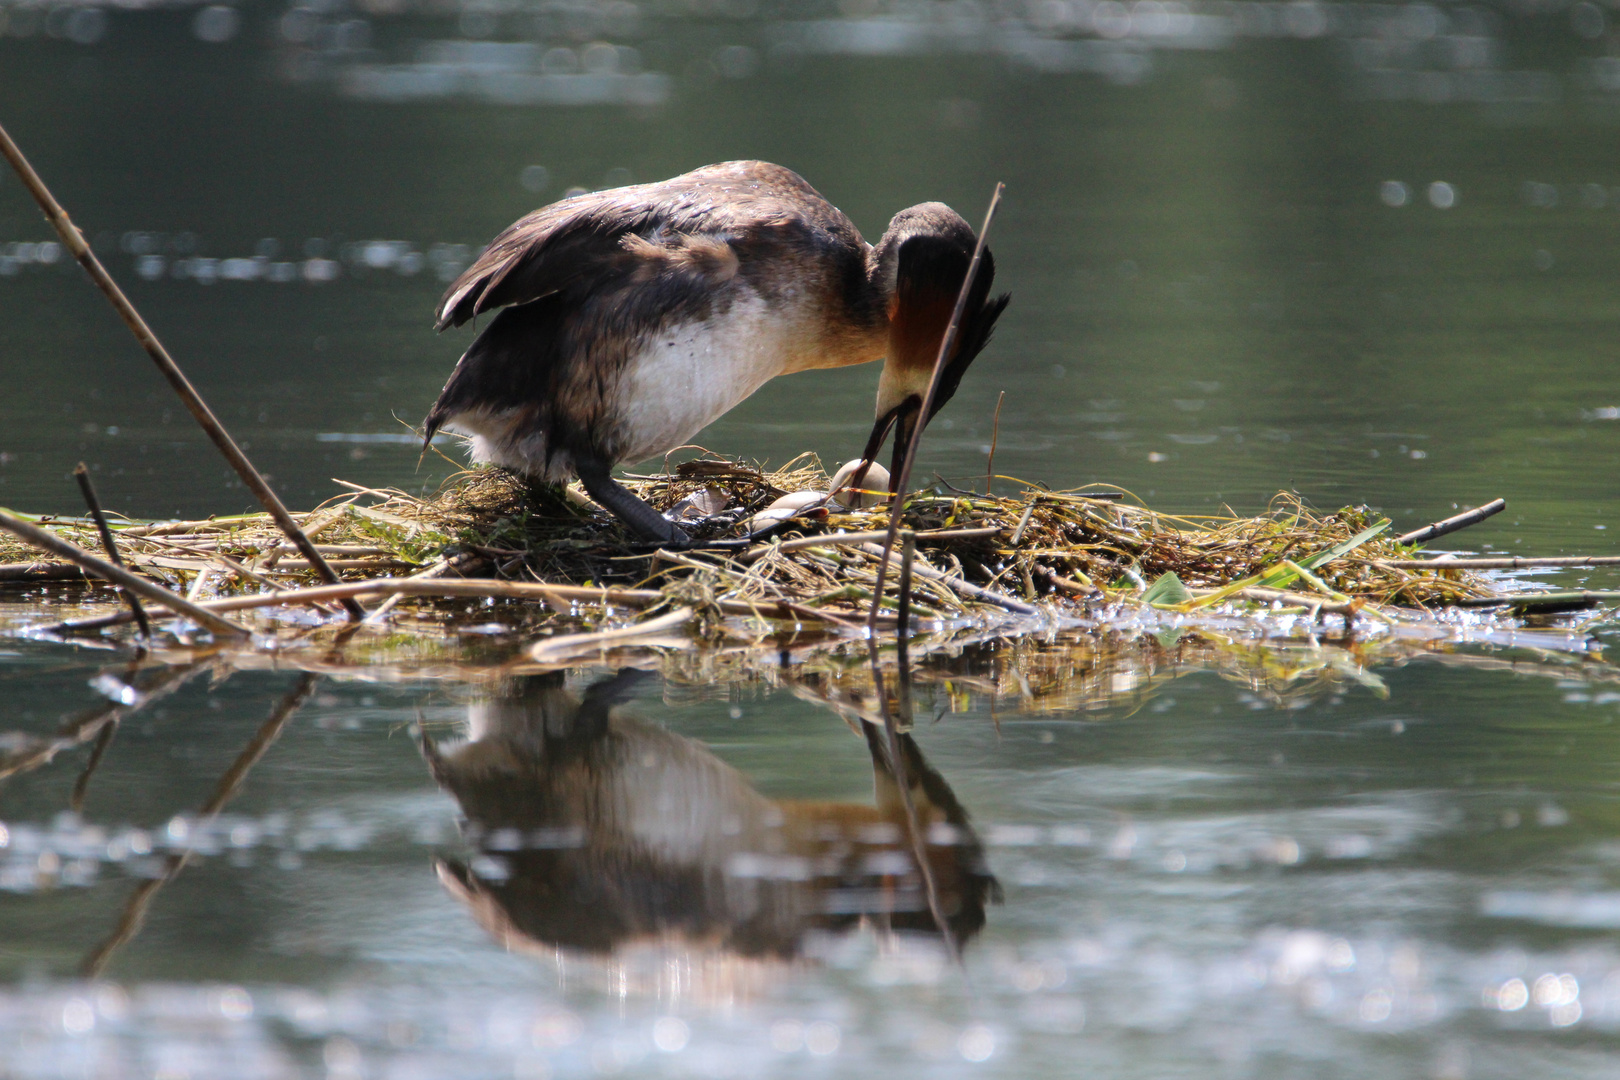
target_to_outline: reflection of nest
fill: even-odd
[[[1422,659],[1449,665],[1620,684],[1620,671],[1597,655],[1523,647],[1498,654],[1464,651],[1448,641],[1387,637],[1365,642],[1334,643],[1239,637],[1200,628],[1169,635],[1105,632],[1063,634],[1053,639],[978,635],[958,640],[946,635],[917,639],[909,648],[911,684],[928,693],[932,710],[958,712],[985,705],[1002,716],[1125,713],[1141,708],[1161,690],[1182,676],[1211,671],[1277,707],[1294,707],[1361,688],[1383,697],[1388,691],[1375,669]],[[701,651],[665,653],[656,665],[667,678],[665,696],[674,702],[726,694],[740,685],[783,686],[803,698],[825,704],[853,719],[877,720],[882,716],[874,695],[870,654],[863,643],[831,643],[796,651],[791,668],[782,666],[780,652],[739,651],[719,656]],[[897,710],[898,656],[892,644],[879,651],[891,708]]]

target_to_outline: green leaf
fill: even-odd
[[[1347,540],[1299,562],[1305,569],[1312,570],[1349,553],[1384,532],[1393,522],[1385,518]],[[1278,567],[1267,573],[1257,584],[1267,588],[1280,588],[1297,578],[1295,572],[1285,567]]]
[[[1173,572],[1167,572],[1154,581],[1143,594],[1142,599],[1145,603],[1172,605],[1186,603],[1192,599],[1192,595],[1178,576]]]

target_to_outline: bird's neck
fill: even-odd
[[[879,386],[879,412],[884,412],[914,393],[920,399],[926,392],[937,358],[940,345],[954,308],[955,295],[940,289],[907,289],[895,296],[890,305],[888,354]]]

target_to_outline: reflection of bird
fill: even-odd
[[[443,426],[472,436],[474,456],[544,480],[562,483],[576,474],[595,500],[649,538],[679,545],[686,535],[612,479],[612,467],[674,450],[777,375],[885,358],[869,455],[897,425],[897,451],[918,421],[925,389],[976,239],[963,218],[941,203],[923,203],[897,213],[876,248],[866,243],[851,221],[792,171],[763,162],[743,161],[709,166],[666,181],[581,195],[540,209],[507,228],[448,290],[437,313],[440,330],[501,309],[462,357],[425,421],[427,438]],[[965,370],[985,344],[1007,298],[988,299],[995,267],[987,251],[934,410],[949,400]]]
[[[508,948],[542,951],[563,947],[597,953],[649,942],[707,948],[742,957],[796,957],[812,931],[838,931],[870,918],[895,930],[935,931],[882,734],[869,731],[878,805],[773,801],[699,743],[612,712],[641,675],[624,673],[589,686],[581,700],[565,689],[560,675],[524,678],[500,698],[471,706],[469,742],[423,745],[433,775],[459,802],[481,856],[470,863],[440,862],[440,878]],[[985,902],[998,891],[964,811],[941,776],[927,765],[909,736],[900,739],[938,900],[958,943],[983,927]]]

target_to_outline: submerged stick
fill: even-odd
[[[110,717],[104,723],[94,743],[88,759],[76,781],[69,800],[69,809],[76,814],[82,812],[90,781],[104,756],[118,727],[117,717]]]
[[[450,598],[486,598],[528,600],[559,600],[589,604],[620,604],[627,607],[646,607],[670,599],[658,590],[550,585],[536,582],[511,582],[477,579],[386,578],[204,601],[196,606],[209,612],[231,612],[277,606],[294,606],[350,597],[403,595]],[[723,614],[800,621],[810,615],[843,626],[848,620],[831,613],[823,613],[788,600],[776,599],[747,600],[721,599],[715,602]],[[42,629],[83,630],[119,624],[127,617],[111,616],[100,619],[71,621]]]
[[[35,562],[0,565],[0,582],[82,581],[87,577],[81,568],[71,564],[48,562]]]
[[[313,693],[318,677],[307,672],[280,701],[269,717],[219,780],[212,795],[197,813],[198,824],[205,824],[213,819],[235,795],[251,769],[279,736],[288,721]],[[163,874],[138,886],[127,900],[119,922],[112,933],[86,956],[79,969],[85,978],[95,978],[103,971],[114,954],[140,932],[150,905],[158,892],[181,872],[193,856],[192,849],[167,856]]]
[[[297,545],[323,580],[335,584],[341,580],[328,565],[259,472],[254,467],[86,243],[81,234],[8,133],[0,125],[0,149],[29,190],[64,243],[111,304],[210,439],[288,537]],[[351,598],[344,603],[352,618],[363,619],[364,611]]]
[[[109,561],[116,566],[123,567],[124,563],[119,554],[114,537],[108,525],[101,505],[84,463],[80,462],[73,473],[96,526]],[[121,587],[120,592],[125,598],[138,625],[141,637],[151,639],[151,627],[138,596]]]
[[[909,630],[912,582],[916,551],[916,535],[908,530],[902,533],[902,542],[901,565],[898,584],[897,633],[902,645]],[[904,670],[904,658],[902,658],[902,670]]]
[[[1444,557],[1429,559],[1371,560],[1375,565],[1395,569],[1418,569],[1435,570],[1458,569],[1520,569],[1543,568],[1575,568],[1620,565],[1620,556],[1572,556],[1568,557],[1498,557],[1454,558]]]
[[[691,607],[681,607],[661,616],[631,626],[601,632],[561,635],[542,639],[528,648],[529,658],[538,662],[549,662],[585,651],[611,647],[680,627],[694,618],[696,613]]]
[[[1498,498],[1488,503],[1455,516],[1438,521],[1419,529],[1396,538],[1396,543],[1407,544],[1424,543],[1467,527],[1486,519],[1504,510],[1507,504],[1504,499]]]
[[[1466,597],[1448,601],[1445,605],[1466,608],[1480,608],[1502,606],[1527,607],[1547,606],[1570,607],[1620,603],[1620,591],[1582,591],[1575,591],[1514,594],[1492,597]]]
[[[928,423],[941,378],[957,336],[971,290],[981,265],[987,235],[1005,186],[998,181],[975,243],[974,250],[934,364],[932,375],[902,460],[898,476],[893,478],[894,492],[889,523],[867,620],[868,632],[875,632],[881,605],[886,568],[897,538],[909,481],[924,430]]]
[[[76,564],[88,572],[151,600],[219,634],[248,637],[250,632],[218,615],[118,566],[97,558],[50,532],[0,510],[0,527],[35,546]]]

